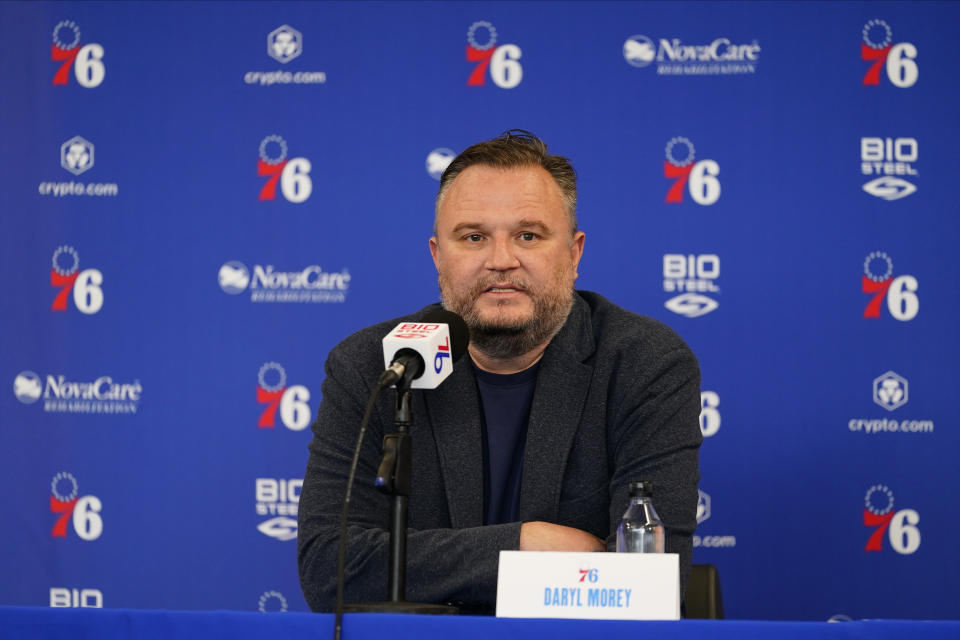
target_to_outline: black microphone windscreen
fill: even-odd
[[[443,323],[447,324],[450,332],[452,357],[454,362],[458,361],[466,352],[469,342],[469,330],[463,319],[455,313],[441,308],[432,311],[426,314],[421,321],[425,323]]]

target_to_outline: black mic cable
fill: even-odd
[[[400,377],[391,369],[387,369],[381,376],[375,388],[368,401],[360,426],[357,440],[348,475],[346,492],[340,519],[340,528],[337,567],[337,590],[335,616],[335,627],[334,640],[340,640],[341,636],[344,598],[346,539],[348,519],[348,514],[352,491],[363,440],[377,398],[382,390],[396,381]]]

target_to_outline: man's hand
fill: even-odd
[[[520,551],[605,551],[605,546],[604,542],[587,532],[575,528],[539,521],[522,523],[521,528],[519,547]]]

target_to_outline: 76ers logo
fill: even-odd
[[[78,484],[73,475],[67,472],[62,472],[53,477],[51,484],[50,511],[55,514],[60,514],[53,527],[51,534],[54,538],[67,536],[67,529],[68,521],[72,521],[74,532],[82,539],[88,541],[95,540],[101,536],[103,529],[103,521],[100,515],[102,504],[98,497],[90,495],[78,497]]]
[[[878,19],[867,21],[862,31],[861,60],[873,62],[861,81],[863,85],[879,85],[881,68],[885,67],[887,77],[894,86],[905,88],[913,86],[917,82],[919,70],[915,60],[918,52],[916,46],[908,42],[892,44],[892,29],[885,21]]]
[[[272,200],[276,199],[276,187],[279,180],[282,195],[287,200],[294,203],[301,203],[307,200],[312,193],[313,185],[309,174],[312,167],[308,159],[301,157],[288,159],[288,150],[286,141],[280,135],[269,135],[260,142],[257,171],[260,177],[269,176],[267,181],[260,190],[259,201]]]
[[[674,137],[668,141],[665,151],[664,176],[675,181],[666,194],[666,203],[683,203],[684,186],[695,203],[702,205],[712,205],[720,198],[721,186],[716,176],[721,172],[717,161],[708,159],[695,162],[695,150],[691,141],[684,137]]]
[[[102,61],[104,54],[104,48],[99,44],[93,43],[80,46],[81,33],[78,26],[72,21],[60,21],[53,30],[53,42],[51,50],[51,60],[62,63],[53,78],[52,85],[67,85],[70,69],[73,68],[75,78],[80,86],[87,88],[93,88],[99,86],[103,81],[105,74],[105,67]]]
[[[278,408],[283,425],[294,431],[304,430],[310,422],[311,411],[307,403],[310,399],[310,392],[305,386],[299,385],[286,386],[286,372],[280,364],[275,362],[267,362],[260,369],[258,374],[257,403],[268,405],[262,412],[258,422],[258,428],[274,428],[276,415]]]
[[[101,310],[104,300],[104,295],[100,286],[103,282],[103,276],[100,270],[91,268],[80,271],[78,254],[72,246],[59,246],[53,254],[50,276],[51,286],[60,289],[53,302],[51,307],[53,311],[66,311],[68,297],[72,290],[74,303],[77,309],[86,314],[94,314]]]
[[[918,289],[918,281],[913,275],[893,276],[893,262],[885,252],[877,251],[869,254],[864,261],[864,274],[862,278],[862,291],[873,296],[863,312],[863,318],[879,318],[881,303],[886,299],[888,311],[896,320],[907,321],[915,318],[919,309],[919,299],[916,293]]]
[[[470,26],[467,32],[466,58],[468,62],[478,63],[468,78],[467,86],[484,86],[487,70],[494,84],[501,88],[512,89],[519,85],[523,76],[523,69],[519,61],[522,56],[521,48],[514,44],[507,44],[496,46],[498,36],[495,28],[489,21],[477,21]]]
[[[865,551],[879,552],[883,550],[883,534],[887,532],[891,548],[899,554],[908,555],[917,551],[921,542],[920,530],[916,527],[919,521],[919,513],[912,509],[893,510],[894,496],[891,490],[883,485],[874,485],[866,492],[863,519],[864,526],[876,528],[866,544]]]

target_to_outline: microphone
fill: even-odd
[[[380,380],[381,388],[396,384],[414,389],[435,389],[452,373],[453,365],[466,351],[469,340],[469,331],[464,321],[456,313],[440,309],[428,313],[421,321],[400,323],[383,339],[384,363],[386,370]]]

